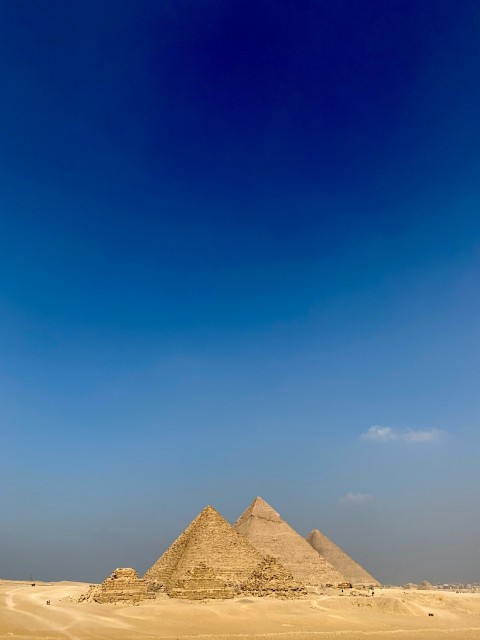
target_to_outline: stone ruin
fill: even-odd
[[[435,588],[429,581],[425,580],[422,581],[422,582],[418,584],[410,582],[403,585],[403,589],[410,589],[427,590],[431,590]]]
[[[263,597],[272,595],[283,598],[296,598],[303,595],[306,595],[307,591],[304,585],[298,582],[294,581],[292,574],[280,564],[272,556],[267,556],[261,563],[252,573],[242,586],[242,591],[251,595]]]
[[[85,594],[81,597],[79,601],[85,601],[101,603],[136,603],[146,599],[155,598],[155,594],[150,588],[149,583],[145,580],[139,578],[136,570],[132,568],[117,568],[106,580],[99,585],[94,586]]]
[[[417,588],[420,590],[430,590],[434,589],[433,584],[426,580],[423,580],[423,581],[419,583]]]
[[[214,599],[226,599],[233,598],[235,594],[234,590],[226,584],[224,580],[218,577],[213,569],[204,563],[200,563],[198,566],[188,569],[183,576],[175,579],[170,584],[168,593],[170,597],[193,600]]]

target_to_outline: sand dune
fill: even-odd
[[[340,594],[337,589],[309,595],[299,600],[281,600],[273,598],[238,598],[233,600],[194,602],[171,599],[163,595],[135,606],[77,602],[78,597],[87,590],[88,585],[74,582],[37,583],[35,587],[23,582],[1,581],[0,586],[0,639],[85,640],[125,640],[192,637],[250,639],[255,636],[275,640],[305,640],[324,639],[363,640],[387,638],[402,640],[416,638],[428,640],[439,638],[474,640],[480,639],[480,594],[459,594],[447,592],[392,589],[378,589],[374,596]]]

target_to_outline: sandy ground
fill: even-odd
[[[0,640],[15,639],[126,640],[168,638],[175,639],[195,636],[214,639],[254,640],[255,636],[267,640],[313,640],[317,639],[366,640],[449,639],[480,640],[480,593],[473,594],[395,589],[377,590],[374,596],[340,594],[333,590],[320,594],[310,595],[301,600],[287,601],[268,598],[242,598],[224,601],[190,602],[170,599],[165,596],[136,605],[103,605],[76,601],[88,588],[87,584],[70,582],[38,583],[33,587],[26,582],[0,581]]]

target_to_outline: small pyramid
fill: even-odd
[[[326,536],[318,530],[314,528],[306,539],[312,547],[344,576],[347,581],[354,585],[371,585],[380,586],[379,582]]]
[[[181,597],[193,599],[212,598],[228,598],[244,590],[242,585],[248,581],[252,574],[261,564],[264,559],[263,555],[257,550],[242,536],[212,507],[208,506],[200,513],[151,568],[145,573],[145,579],[151,583],[154,589],[163,590],[173,597]]]
[[[248,594],[258,596],[263,596],[274,595],[285,599],[290,598],[295,598],[308,594],[306,589],[300,582],[295,582],[291,573],[280,564],[272,556],[267,556],[257,568],[253,572],[248,579],[243,585],[243,591]]]
[[[305,539],[290,527],[272,507],[261,498],[257,497],[235,523],[234,529],[243,536],[262,554],[266,556],[272,556],[291,573],[294,579],[306,585],[323,585],[331,583],[336,584],[346,581],[344,576],[314,550]]]
[[[208,599],[224,599],[233,598],[235,594],[232,588],[227,587],[225,581],[217,577],[214,570],[203,563],[191,569],[187,570],[183,577],[179,579],[171,581],[169,588],[169,596],[174,597],[191,600]]]
[[[149,598],[155,598],[155,593],[151,591],[149,583],[143,579],[139,578],[136,570],[129,568],[117,568],[102,584],[93,586],[86,594],[81,596],[79,601],[87,601],[101,603],[136,603]]]

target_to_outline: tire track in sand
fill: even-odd
[[[68,630],[69,624],[63,625],[47,619],[46,617],[27,611],[23,608],[19,607],[15,598],[15,593],[19,591],[24,591],[25,587],[20,587],[6,594],[5,601],[7,610],[19,613],[44,625],[53,631],[59,632],[71,640],[80,640],[80,638]],[[35,601],[36,598],[27,598],[27,601]],[[68,612],[60,612],[64,614]]]

